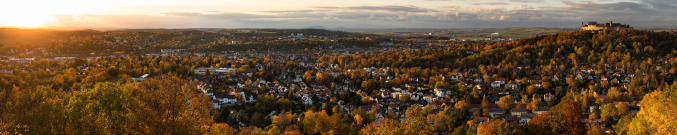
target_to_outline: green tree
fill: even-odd
[[[522,135],[526,134],[526,133],[523,127],[518,124],[519,123],[511,122],[504,121],[499,124],[495,133],[495,134],[502,135]]]
[[[602,106],[600,117],[607,120],[607,122],[610,122],[615,120],[619,115],[617,108],[612,104],[610,103]]]
[[[124,104],[125,101],[129,96],[122,86],[107,82],[105,83],[97,83],[92,90],[75,92],[66,107],[66,114],[69,118],[68,125],[65,130],[69,133],[80,134],[124,134],[126,130],[129,111]]]

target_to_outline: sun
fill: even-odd
[[[37,15],[17,15],[9,17],[0,20],[0,26],[22,27],[39,27],[44,24],[50,22],[56,21],[56,18],[52,17],[53,16]]]

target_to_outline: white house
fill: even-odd
[[[443,97],[447,95],[449,95],[452,93],[448,90],[447,90],[439,88],[435,88],[434,91],[434,92],[437,97]]]
[[[311,98],[307,96],[304,95],[301,99],[302,103],[302,104],[311,105],[313,104],[313,102]]]
[[[145,74],[137,78],[130,78],[134,81],[142,81],[146,79],[148,76],[149,78],[149,74]]]

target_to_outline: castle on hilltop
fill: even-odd
[[[610,23],[599,24],[595,21],[591,21],[586,24],[585,24],[582,22],[581,26],[581,30],[588,30],[592,31],[607,30],[619,31],[622,29],[632,29],[629,24],[613,23],[613,21],[609,22]]]

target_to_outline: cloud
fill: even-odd
[[[522,5],[521,8],[524,9],[531,10],[536,9],[532,6],[528,5]]]
[[[443,8],[456,9],[461,8],[461,6],[456,6],[453,5],[449,6],[444,6],[439,8]]]
[[[73,16],[71,15],[51,15],[56,18],[57,21],[70,21],[74,20]]]
[[[64,15],[54,15],[57,21],[49,24],[53,26],[71,26],[94,27],[107,26],[116,27],[151,28],[292,28],[304,28],[310,26],[323,26],[329,28],[337,27],[366,28],[485,28],[518,27],[580,27],[578,22],[587,21],[595,21],[602,22],[611,21],[644,26],[666,26],[673,22],[677,22],[677,5],[668,1],[654,0],[639,0],[635,2],[603,2],[605,3],[563,1],[558,4],[524,4],[530,2],[538,2],[542,0],[512,0],[503,2],[479,3],[464,4],[460,3],[436,8],[408,5],[352,6],[312,6],[308,8],[297,8],[297,10],[273,10],[250,13],[217,11],[199,12],[166,12],[154,15],[80,15],[76,16]],[[477,8],[488,5],[495,8]]]
[[[162,13],[165,14],[169,15],[182,16],[196,16],[201,15],[201,13],[195,12],[164,12],[166,13]]]
[[[473,3],[473,5],[508,5],[508,3],[498,2],[490,2],[486,3]]]
[[[436,12],[436,10],[420,8],[415,6],[408,5],[406,6],[393,5],[390,5],[386,6],[363,6],[351,7],[347,7],[347,9],[358,10],[364,10],[381,11],[400,12]]]
[[[276,13],[307,13],[316,11],[314,10],[287,10],[285,11],[263,11],[261,12]],[[328,10],[322,10],[325,11],[330,11]]]
[[[533,3],[544,2],[544,0],[511,0],[509,1],[514,2],[529,3]]]

